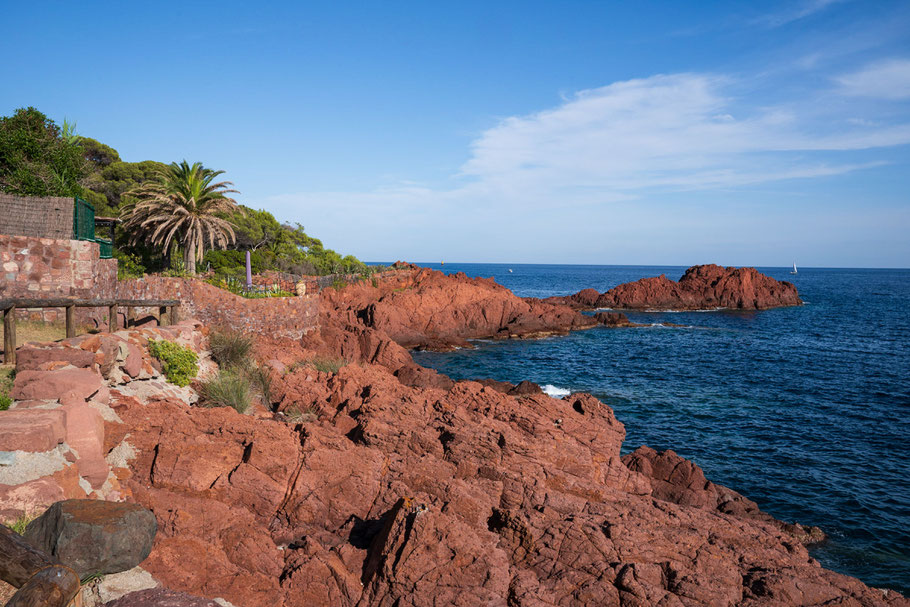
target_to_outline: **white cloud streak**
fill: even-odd
[[[811,16],[824,10],[830,6],[846,0],[805,0],[798,5],[794,10],[766,15],[756,20],[756,24],[773,28],[782,26]]]
[[[835,79],[839,86],[839,92],[845,95],[890,100],[897,100],[910,99],[910,59],[901,58],[875,63],[855,72],[843,75]]]
[[[365,251],[373,260],[388,257],[383,251],[459,250],[474,239],[483,239],[483,245],[471,247],[478,257],[508,259],[510,254],[529,247],[527,234],[551,230],[555,212],[562,222],[608,222],[615,225],[652,224],[654,203],[660,196],[692,191],[726,190],[784,180],[815,179],[866,169],[887,162],[888,155],[867,153],[910,143],[910,123],[859,120],[849,96],[836,116],[821,97],[755,107],[746,99],[731,93],[737,83],[730,78],[707,74],[684,73],[631,80],[580,92],[550,109],[528,115],[508,117],[480,134],[471,145],[469,158],[454,176],[455,187],[406,184],[363,192],[312,192],[286,195],[263,201],[284,217],[297,218],[315,233],[325,236],[327,244],[359,252],[351,225],[361,225],[366,239],[382,233],[384,241]],[[305,216],[305,209],[319,209],[319,215]],[[687,211],[680,208],[674,221]]]
[[[870,127],[846,122],[827,132],[821,130],[811,112],[792,107],[765,107],[754,111],[723,94],[727,79],[697,74],[677,74],[623,82],[583,92],[553,109],[527,116],[509,118],[483,133],[472,145],[472,156],[461,171],[498,193],[556,191],[566,188],[597,188],[603,194],[621,195],[654,188],[733,186],[777,180],[835,174],[859,168],[853,163],[827,164],[798,157],[806,152],[859,150],[910,143],[910,124]]]

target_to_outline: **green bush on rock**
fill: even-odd
[[[198,371],[198,356],[194,351],[187,347],[182,346],[176,343],[164,340],[150,340],[148,346],[149,352],[162,363],[164,373],[168,381],[180,387],[187,386],[196,375]]]
[[[211,407],[231,407],[240,413],[246,413],[250,407],[250,380],[241,372],[234,369],[221,369],[217,375],[204,382],[201,387],[201,394],[203,398],[202,406]]]
[[[234,330],[220,330],[211,332],[209,339],[209,346],[213,357],[218,364],[223,367],[244,367],[250,365],[250,356],[253,346],[253,340],[251,336]]]

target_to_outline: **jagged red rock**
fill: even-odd
[[[690,267],[676,283],[663,275],[620,285],[604,293],[599,293],[593,289],[585,289],[571,296],[549,298],[543,301],[568,305],[580,309],[611,308],[626,309],[681,310],[722,308],[745,310],[757,310],[802,304],[795,286],[787,281],[778,281],[759,272],[754,268],[726,268],[712,264]]]

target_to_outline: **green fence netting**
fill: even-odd
[[[106,259],[112,258],[113,254],[113,243],[108,240],[95,238],[95,211],[93,206],[83,199],[76,197],[74,201],[73,226],[73,238],[76,240],[82,240],[95,242],[99,244],[101,258]]]

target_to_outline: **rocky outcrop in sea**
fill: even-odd
[[[620,285],[601,294],[592,288],[583,290],[573,295],[547,298],[545,302],[570,306],[576,309],[588,309],[607,308],[637,310],[686,310],[717,309],[758,310],[803,304],[793,283],[776,280],[759,272],[754,268],[726,268],[712,264],[690,267],[677,283],[663,275]]]

